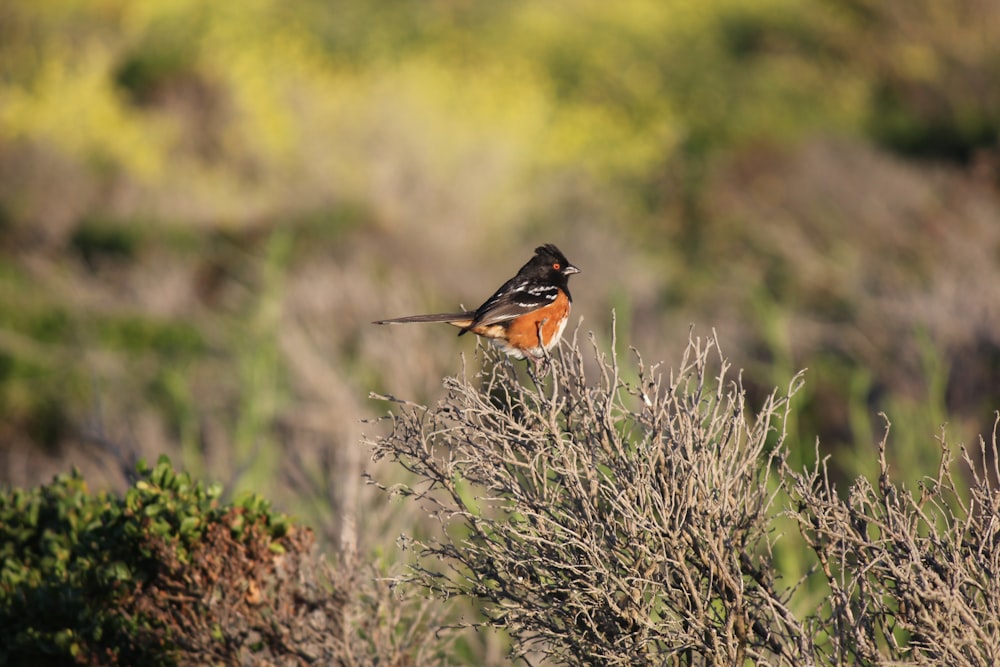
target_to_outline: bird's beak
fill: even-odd
[[[568,264],[563,268],[562,273],[566,276],[579,273],[582,271],[579,268],[571,264]]]

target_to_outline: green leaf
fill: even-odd
[[[195,516],[188,516],[181,521],[179,529],[179,533],[183,535],[187,535],[195,531],[198,527],[200,523],[200,519]]]

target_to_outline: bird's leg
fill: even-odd
[[[529,355],[534,365],[534,370],[537,375],[544,368],[545,372],[541,373],[538,377],[544,377],[547,373],[549,365],[550,359],[549,353],[544,344],[543,335],[543,327],[547,320],[547,318],[537,322],[537,337],[541,356]]]
[[[535,372],[538,372],[543,367],[545,360],[543,357],[538,357],[531,355],[530,359],[533,365]]]

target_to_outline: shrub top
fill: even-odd
[[[217,541],[220,528],[237,545],[263,544],[264,553],[284,553],[290,533],[289,517],[273,512],[267,500],[255,495],[245,495],[230,503],[223,503],[221,485],[193,481],[187,473],[175,471],[167,457],[161,457],[153,468],[140,461],[135,482],[122,497],[104,492],[91,493],[78,470],[56,476],[51,483],[32,489],[6,489],[0,492],[0,664],[65,664],[69,659],[81,664],[172,664],[168,641],[145,647],[135,640],[140,634],[148,639],[155,623],[148,614],[127,612],[129,608],[149,609],[132,604],[145,589],[162,585],[163,576],[177,576],[177,564],[187,565],[206,540]]]

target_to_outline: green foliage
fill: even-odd
[[[272,511],[264,499],[249,494],[231,504],[221,503],[222,486],[194,482],[188,474],[176,472],[164,456],[152,468],[142,463],[137,468],[138,479],[123,497],[90,492],[78,471],[58,476],[52,483],[30,490],[12,489],[0,496],[0,664],[62,665],[75,660],[83,664],[173,664],[171,643],[143,642],[156,632],[157,616],[151,612],[129,613],[138,594],[171,567],[162,545],[169,545],[171,557],[185,565],[215,527],[223,527],[235,542],[247,541],[252,531],[260,531],[275,553],[285,548],[280,541],[290,533],[289,518]]]
[[[51,448],[61,443],[79,421],[80,412],[92,406],[95,365],[99,365],[107,378],[109,367],[94,360],[108,350],[127,358],[127,381],[135,386],[135,395],[147,385],[155,386],[159,377],[207,353],[207,342],[201,331],[187,321],[110,308],[94,308],[91,302],[77,302],[62,293],[67,283],[58,278],[52,284],[34,279],[31,270],[13,263],[0,274],[0,408],[14,432],[7,435],[16,441],[24,439]],[[90,271],[100,271],[114,263],[119,270],[149,245],[141,235],[114,226],[86,225],[73,236],[74,248]],[[162,362],[147,370],[135,363],[136,359]]]
[[[204,343],[199,332],[184,322],[158,322],[149,318],[137,316],[123,316],[115,318],[107,318],[98,323],[99,334],[105,344],[113,349],[136,353],[156,352],[166,357],[179,358],[189,358],[204,351]]]
[[[105,221],[99,220],[84,220],[73,233],[70,240],[71,246],[91,269],[96,269],[99,262],[105,259],[111,259],[120,261],[134,259],[139,239],[135,229],[119,225],[109,224]]]
[[[13,23],[40,34],[36,43],[13,40],[1,48],[12,53],[9,76],[0,87],[0,141],[18,138],[54,147],[72,160],[159,190],[182,194],[196,218],[206,213],[246,222],[271,210],[302,211],[301,202],[328,205],[331,176],[340,197],[371,197],[367,184],[370,155],[352,149],[359,135],[393,131],[393,108],[434,110],[421,124],[438,156],[447,154],[449,145],[489,143],[497,134],[506,138],[488,151],[501,161],[512,144],[526,154],[504,165],[518,182],[535,173],[550,178],[579,173],[615,185],[617,197],[634,199],[636,185],[651,185],[674,157],[698,160],[706,153],[754,139],[795,137],[817,126],[859,128],[865,115],[866,73],[838,58],[842,22],[824,6],[803,0],[769,0],[763,3],[630,0],[610,6],[597,2],[576,3],[573,8],[525,2],[461,5],[302,3],[294,10],[270,0],[233,12],[227,5],[181,6],[168,2],[112,2],[100,9],[66,3],[44,8],[16,1],[8,11]],[[70,124],[65,92],[78,108]],[[277,188],[295,185],[290,199]],[[40,52],[40,58],[23,57],[28,49]]]
[[[982,3],[977,0],[955,0],[946,4],[928,0],[838,0],[834,4],[840,6],[851,19],[853,29],[844,46],[855,45],[852,57],[857,66],[867,66],[871,75],[869,112],[866,127],[876,140],[904,154],[963,162],[973,161],[979,152],[995,150],[1000,124],[1000,95],[994,86],[984,84],[1000,76],[1000,47],[996,38],[1000,25],[1000,8],[994,3]]]
[[[996,80],[996,11],[965,0],[941,8],[931,0],[762,0],[628,0],[618,3],[374,3],[263,0],[246,7],[156,1],[87,3],[11,1],[0,14],[0,177],[0,241],[15,251],[23,243],[47,242],[94,270],[143,266],[156,237],[187,241],[163,262],[182,265],[214,242],[213,231],[259,233],[262,219],[283,232],[310,227],[319,233],[292,242],[296,253],[332,230],[397,233],[406,223],[435,232],[442,220],[476,220],[477,233],[468,245],[535,232],[541,220],[613,220],[615,230],[675,272],[657,279],[664,319],[719,292],[719,263],[770,266],[766,281],[782,318],[816,299],[796,289],[803,266],[773,261],[770,241],[746,238],[747,219],[713,214],[709,205],[741,191],[768,191],[768,184],[712,184],[717,164],[749,152],[748,173],[768,173],[766,150],[818,134],[865,136],[911,152],[967,158],[996,135]],[[71,366],[35,342],[65,343],[95,331],[103,346],[201,358],[215,349],[237,350],[233,372],[246,392],[218,402],[244,404],[235,438],[240,460],[260,442],[281,392],[266,383],[276,355],[271,324],[250,321],[248,341],[202,340],[188,325],[139,314],[79,314],[58,285],[42,285],[26,270],[0,302],[0,325],[31,341],[0,339],[0,393],[20,424],[44,413],[38,387],[15,386],[25,375],[54,373]],[[849,318],[864,294],[821,292],[820,316]],[[854,217],[840,212],[836,197],[829,217],[839,240],[856,238]],[[174,380],[142,377],[138,387],[168,387],[172,403],[183,396]],[[264,277],[263,301],[279,302],[274,271]],[[202,302],[180,304],[174,295],[164,312],[194,314]],[[275,249],[262,263],[295,267]],[[214,283],[217,267],[209,267],[194,282]],[[65,385],[76,388],[91,378],[81,371]],[[193,431],[188,417],[164,429]],[[770,346],[766,330],[747,345]],[[934,247],[919,249],[918,261],[934,255]],[[911,279],[927,279],[919,262]],[[783,224],[768,210],[766,225]],[[136,301],[153,300],[136,288]]]

